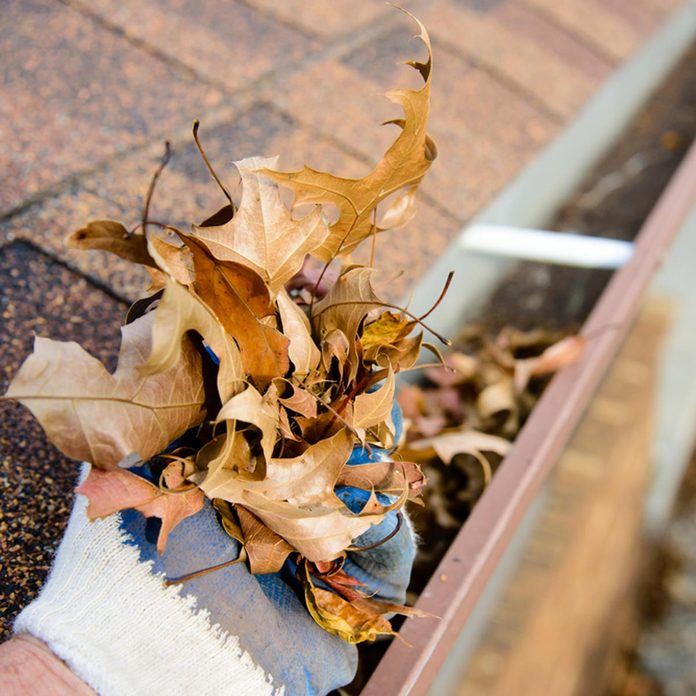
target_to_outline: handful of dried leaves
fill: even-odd
[[[393,417],[395,373],[413,367],[422,345],[422,333],[414,333],[422,320],[378,298],[371,285],[374,268],[353,265],[327,272],[330,263],[382,231],[405,224],[414,214],[415,190],[437,153],[426,131],[430,95],[431,51],[427,32],[419,23],[429,57],[426,63],[410,62],[425,80],[420,90],[396,89],[386,96],[404,109],[404,117],[393,121],[401,132],[374,170],[362,179],[346,179],[306,167],[298,172],[278,172],[275,159],[250,158],[236,163],[244,189],[238,206],[201,153],[229,203],[188,232],[148,219],[149,202],[161,167],[153,178],[141,222],[131,230],[115,221],[94,220],[68,238],[74,248],[106,250],[147,268],[153,281],[147,293],[128,311],[117,367],[113,374],[78,345],[39,338],[4,396],[26,404],[63,454],[92,464],[90,474],[78,490],[89,498],[88,514],[95,519],[129,507],[162,519],[157,550],[164,551],[169,533],[180,521],[200,511],[206,497],[211,500],[227,533],[241,543],[242,554],[231,562],[247,561],[251,573],[276,573],[293,554],[311,615],[326,629],[354,643],[392,630],[383,613],[408,610],[368,598],[340,567],[355,539],[390,512],[419,497],[424,480],[417,464],[389,459],[356,465],[347,463],[356,446],[364,450],[364,463],[376,447],[385,455],[395,447],[396,429]],[[367,492],[360,510],[351,509],[337,493],[341,487],[356,487]],[[295,193],[293,210],[282,202],[279,185]],[[151,476],[147,478],[128,469],[146,464]],[[338,219],[328,222],[325,205],[338,209]],[[311,206],[306,215],[297,217],[299,206]]]

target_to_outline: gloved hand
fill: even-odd
[[[133,510],[92,522],[86,518],[86,499],[78,495],[66,532],[47,582],[37,600],[24,609],[15,622],[15,632],[27,632],[44,641],[73,671],[100,694],[186,695],[221,694],[323,694],[352,680],[357,664],[357,649],[323,630],[313,620],[292,586],[292,578],[285,572],[254,577],[242,563],[166,588],[162,581],[236,558],[239,546],[222,529],[211,506],[180,523],[170,535],[164,555],[158,555],[145,518]],[[403,603],[415,552],[414,537],[408,520],[394,537],[376,548],[350,554],[343,568],[366,586],[364,591],[386,601]],[[394,511],[380,524],[370,529],[354,543],[365,547],[388,536],[397,523]],[[371,458],[357,448],[350,461],[353,465],[387,458],[390,453],[374,448]],[[398,431],[402,425],[397,406],[393,414]],[[359,491],[341,491],[350,497]]]

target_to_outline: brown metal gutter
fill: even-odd
[[[362,696],[420,695],[427,692],[505,551],[519,523],[556,462],[638,313],[645,290],[661,263],[673,239],[696,201],[696,142],[691,148],[640,231],[632,259],[613,276],[581,331],[589,340],[582,359],[556,376],[544,393],[491,484],[458,534],[418,601],[417,607],[441,618],[437,619],[408,619],[399,633],[404,641],[394,641],[363,690]]]

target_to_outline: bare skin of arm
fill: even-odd
[[[96,696],[95,692],[75,675],[66,664],[53,654],[44,643],[30,635],[19,635],[0,645],[0,693],[4,696]]]

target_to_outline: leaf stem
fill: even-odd
[[[196,119],[193,124],[193,134],[194,140],[198,148],[199,152],[207,167],[209,172],[220,188],[234,210],[235,207],[231,196],[215,171],[204,150],[198,136],[198,133],[200,122]]]
[[[228,561],[193,572],[180,577],[171,579],[167,578],[163,581],[165,586],[170,586],[183,583],[215,571],[220,570],[238,563],[246,561],[247,555],[243,547],[239,554],[238,558]]]
[[[362,547],[351,546],[347,548],[348,551],[353,552],[362,552],[376,548],[382,545],[394,537],[399,531],[402,525],[403,517],[400,511],[396,513],[397,519],[397,523],[394,529],[384,538],[372,544]]]
[[[161,162],[155,171],[152,178],[146,195],[141,222],[144,234],[146,232],[149,215],[149,210],[151,202],[157,182],[162,172],[170,160],[171,154],[171,148],[170,143],[167,139],[165,142],[165,152]]]

